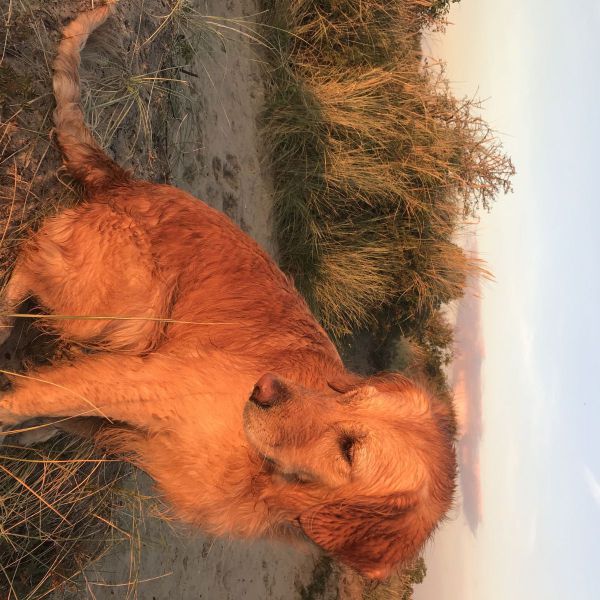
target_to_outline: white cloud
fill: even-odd
[[[583,472],[584,478],[587,484],[592,497],[600,508],[600,483],[594,475],[590,469],[590,468],[584,465]]]

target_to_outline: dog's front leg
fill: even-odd
[[[36,417],[53,417],[98,416],[149,429],[159,428],[177,416],[177,403],[171,395],[169,382],[175,379],[181,388],[182,366],[168,357],[152,355],[147,357],[104,355],[93,355],[68,364],[44,368],[26,374],[11,376],[15,389],[0,397],[0,421],[5,427]]]

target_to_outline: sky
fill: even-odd
[[[427,548],[428,577],[415,591],[415,600],[583,600],[600,598],[600,396],[597,383],[600,371],[598,299],[600,295],[600,204],[597,200],[598,144],[600,126],[600,1],[525,0],[463,0],[451,10],[447,32],[429,38],[426,51],[444,59],[455,93],[485,99],[483,116],[498,133],[517,170],[513,194],[499,198],[489,214],[482,214],[473,237],[465,235],[464,244],[478,252],[493,273],[496,281],[474,283],[463,303],[456,308],[458,350],[450,373],[455,389],[463,435],[458,448],[461,470],[457,506]]]

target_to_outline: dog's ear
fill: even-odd
[[[450,442],[454,441],[457,435],[458,429],[456,414],[453,406],[451,402],[440,399],[432,403],[432,410],[437,426]]]
[[[370,376],[365,382],[376,388],[379,392],[384,393],[408,392],[417,389],[414,383],[411,379],[400,373],[392,372],[383,372]]]
[[[299,519],[300,525],[308,537],[343,563],[353,568],[363,575],[375,579],[386,579],[397,565],[413,557],[427,539],[429,529],[416,512],[415,503],[409,496],[394,496],[393,498],[365,500],[351,504],[331,503],[312,508],[302,514]]]
[[[328,387],[337,392],[343,394],[356,390],[365,380],[359,376],[352,373],[344,373],[328,380],[327,383]]]

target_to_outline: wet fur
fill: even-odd
[[[109,5],[81,15],[66,28],[55,63],[56,135],[68,169],[84,185],[85,201],[49,219],[23,246],[3,299],[4,311],[11,312],[32,295],[54,315],[126,317],[106,320],[67,319],[50,322],[58,335],[99,350],[71,362],[40,369],[14,381],[14,389],[1,399],[0,418],[9,425],[38,417],[97,417],[93,425],[74,418],[71,429],[95,437],[148,472],[177,516],[212,533],[245,537],[303,535],[365,575],[382,578],[417,552],[451,505],[455,473],[451,410],[424,387],[394,374],[367,380],[346,371],[333,344],[288,279],[254,241],[239,230],[227,217],[177,188],[137,181],[104,154],[85,127],[79,104],[78,55],[88,36],[112,11]],[[267,372],[275,374],[270,395],[286,392],[268,411],[248,400],[257,381]],[[360,437],[360,463],[348,466],[336,445],[342,427]],[[301,481],[299,473],[308,473],[309,481]]]

